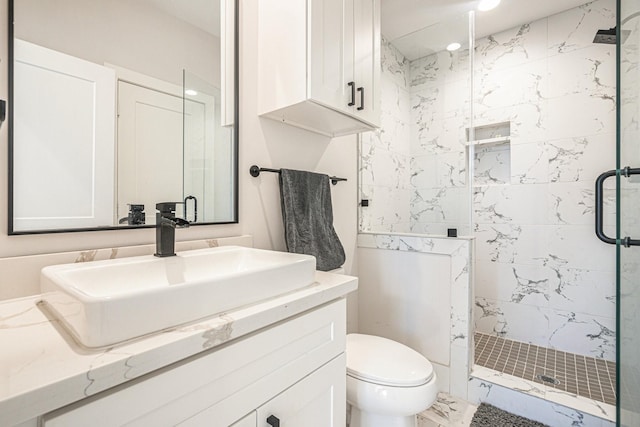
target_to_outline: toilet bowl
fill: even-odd
[[[347,400],[351,407],[350,427],[415,427],[417,414],[428,408],[435,402],[437,394],[436,375],[430,362],[421,354],[402,344],[382,337],[360,334],[348,334],[346,342],[347,364]]]

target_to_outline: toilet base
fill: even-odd
[[[361,411],[351,404],[350,419],[349,427],[416,427],[417,423],[417,415],[407,416],[394,416],[384,415]]]

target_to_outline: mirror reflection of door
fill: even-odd
[[[234,166],[227,160],[234,155],[232,128],[224,125],[224,93],[218,88],[188,70],[184,70],[183,88],[185,97],[184,114],[184,198],[191,197],[186,204],[186,219],[190,221],[205,222],[222,222],[233,216],[234,208],[233,192],[229,192],[228,188],[234,188]]]
[[[15,38],[14,43],[15,76],[13,81],[15,98],[14,109],[14,138],[21,142],[14,145],[13,180],[13,224],[16,229],[54,229],[78,227],[102,227],[112,225],[114,184],[113,158],[114,150],[115,73],[110,68]]]
[[[144,224],[155,224],[155,203],[165,201],[186,202],[186,212],[184,205],[177,205],[176,215],[195,223],[213,219],[213,194],[216,178],[213,172],[215,166],[214,159],[219,150],[215,147],[216,143],[215,119],[220,116],[215,101],[217,97],[204,91],[202,85],[194,85],[194,76],[190,77],[192,84],[188,87],[197,87],[198,91],[182,87],[118,67],[112,66],[118,71],[117,170],[117,213],[116,223],[134,225],[129,222],[131,205],[144,206],[145,216]]]
[[[187,75],[185,71],[184,84],[185,99],[184,106],[184,174],[183,179],[184,185],[185,211],[184,218],[192,222],[201,222],[206,219],[214,220],[209,211],[210,204],[206,202],[214,198],[214,184],[215,178],[212,173],[215,140],[214,127],[214,115],[217,111],[215,107],[214,98],[192,83],[188,84]]]
[[[118,139],[117,143],[118,173],[117,200],[118,222],[127,217],[130,204],[145,205],[146,224],[155,224],[155,206],[156,202],[183,200],[182,178],[183,174],[183,150],[181,142],[183,133],[182,98],[168,93],[120,81],[118,85]]]

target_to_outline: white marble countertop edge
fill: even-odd
[[[317,271],[315,284],[301,290],[253,305],[167,330],[130,342],[105,349],[94,350],[81,348],[62,332],[39,310],[33,310],[29,316],[37,321],[24,325],[7,326],[3,324],[12,308],[33,306],[27,309],[35,308],[40,299],[39,295],[0,302],[0,348],[4,348],[0,361],[0,425],[15,425],[118,385],[199,353],[344,296],[357,289],[357,278]],[[44,333],[47,342],[43,344],[43,354],[48,353],[52,361],[49,370],[45,354],[34,363],[26,362],[24,366],[11,366],[13,361],[21,361],[20,343],[6,331],[19,329],[21,340],[41,340]],[[55,369],[55,363],[60,363],[60,358],[66,366],[61,370]]]

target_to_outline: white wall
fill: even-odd
[[[254,235],[254,247],[281,250],[285,249],[281,214],[277,175],[265,173],[258,178],[252,178],[247,171],[253,163],[265,167],[283,167],[321,172],[346,178],[348,182],[342,182],[332,188],[335,227],[347,254],[346,272],[355,272],[352,268],[356,242],[357,220],[357,149],[355,136],[344,137],[333,140],[257,116],[257,0],[246,0],[241,2],[240,143],[240,197],[239,224],[214,226],[198,226],[177,230],[176,239],[181,240],[249,234]],[[0,200],[3,207],[0,211],[0,258],[31,254],[142,244],[155,242],[154,229],[69,233],[16,236],[7,236],[7,174],[0,174]],[[7,8],[6,1],[2,0],[0,4],[0,61],[6,68],[7,60]],[[0,98],[7,99],[7,74],[6,70],[0,74]],[[0,129],[0,146],[7,147],[7,124]],[[7,151],[3,148],[0,152],[0,164],[7,165]],[[11,279],[4,277],[0,283],[0,299],[2,299],[3,284]],[[355,308],[351,306],[350,321],[354,321]]]
[[[96,1],[72,0],[16,0],[15,5],[15,37],[99,64],[110,63],[182,86],[182,68],[186,69],[210,82],[220,84],[220,39],[213,35],[150,6],[145,2],[124,0]],[[70,9],[76,13],[67,13]],[[211,55],[202,55],[209,51]]]

